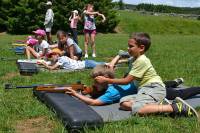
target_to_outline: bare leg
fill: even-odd
[[[128,101],[127,101],[120,103],[120,109],[130,111],[132,110],[132,106],[134,103],[134,101],[132,100]]]
[[[165,113],[163,112],[168,113],[174,112],[173,111],[173,109],[171,105],[170,104],[166,105],[152,104],[148,104],[146,105],[139,110],[138,113],[138,114],[142,115],[146,114],[159,113]]]
[[[96,53],[95,44],[95,38],[96,34],[91,34],[91,44],[93,57],[96,57]]]
[[[87,33],[85,33],[85,39],[84,46],[85,58],[87,58],[86,55],[88,55],[88,48],[89,38],[89,34]]]
[[[51,45],[52,43],[53,45],[52,39],[51,32],[46,32],[47,36],[48,43]]]
[[[166,105],[152,104],[147,104],[138,111],[138,114],[142,115],[147,114],[158,113],[162,113],[166,112],[164,113],[169,113],[173,112],[173,109],[171,105],[170,104]],[[120,109],[126,110],[128,111],[132,111],[132,107],[134,103],[134,101],[125,101],[127,102],[122,102],[120,105]]]
[[[38,54],[32,47],[28,46],[26,48],[26,54],[28,59],[30,59],[30,55],[32,55],[36,58],[38,58]]]

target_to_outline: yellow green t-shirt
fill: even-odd
[[[149,59],[148,59],[144,54],[140,56],[133,62],[132,66],[133,64],[133,66],[130,72],[128,73],[131,75],[135,77],[136,77],[136,86],[140,88],[141,87],[147,85],[151,83],[158,83],[162,85],[164,87],[165,87],[164,83],[163,83],[161,78],[160,77],[156,72],[151,63]]]

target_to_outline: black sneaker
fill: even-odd
[[[118,55],[122,58],[129,58],[130,57],[129,53],[124,51],[125,50],[119,50]]]
[[[173,80],[177,83],[177,86],[183,83],[184,83],[184,79],[182,78],[178,78]]]
[[[181,116],[188,116],[186,117],[194,116],[198,118],[198,114],[195,109],[182,99],[180,97],[176,97],[172,104],[172,107],[174,111],[173,113],[176,117],[176,115]]]

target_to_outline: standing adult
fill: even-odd
[[[80,17],[77,10],[75,10],[71,12],[71,15],[69,19],[70,23],[70,27],[73,39],[76,43],[77,45],[78,43],[78,37],[77,28],[77,24],[80,19]]]
[[[50,44],[54,43],[52,41],[51,31],[53,24],[54,14],[52,8],[52,3],[53,2],[49,1],[46,3],[47,11],[46,12],[44,24],[47,36],[47,40],[49,44]]]
[[[84,53],[85,51],[85,56],[83,57],[88,58],[88,50],[89,38],[91,41],[92,53],[92,57],[96,57],[95,41],[96,32],[95,17],[96,16],[100,16],[104,19],[102,21],[103,23],[106,19],[104,15],[100,13],[93,10],[94,6],[91,4],[87,4],[83,13],[84,15],[84,34],[85,40],[84,45],[85,49]]]

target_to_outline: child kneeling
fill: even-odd
[[[190,116],[194,115],[198,116],[196,111],[184,101],[180,98],[176,98],[173,104],[164,105],[160,105],[161,101],[162,102],[166,95],[166,90],[165,86],[160,77],[156,72],[151,63],[149,59],[145,56],[145,52],[150,48],[151,42],[150,36],[146,33],[133,33],[128,41],[128,51],[130,55],[134,57],[135,61],[133,63],[132,68],[128,75],[124,78],[118,79],[113,79],[102,76],[99,76],[95,78],[97,82],[101,83],[116,84],[126,84],[130,83],[134,81],[136,86],[138,89],[138,93],[134,95],[126,96],[120,100],[120,105],[122,109],[126,110],[130,110],[134,114],[139,113],[137,114],[142,115],[154,113],[167,112],[180,115]]]

